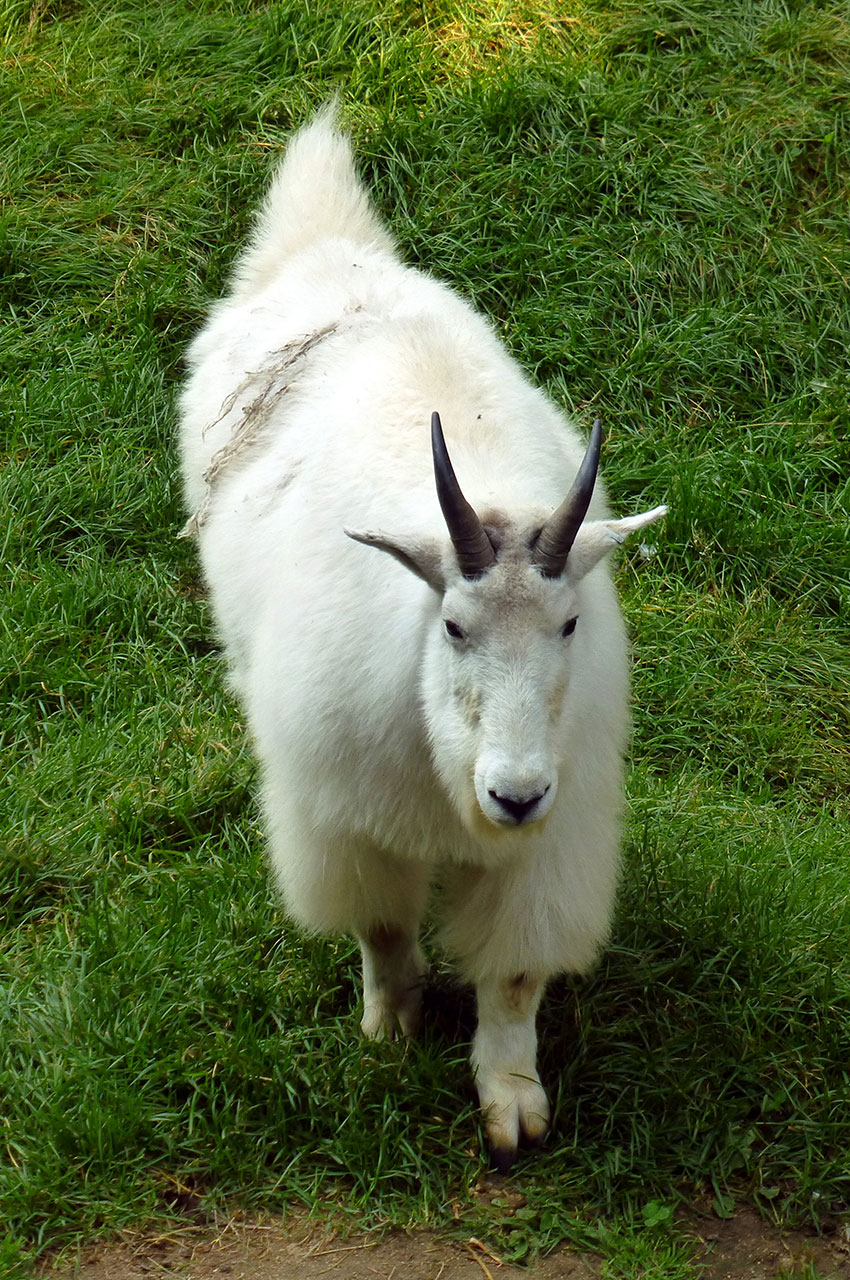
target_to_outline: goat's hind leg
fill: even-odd
[[[334,893],[345,905],[349,929],[355,934],[360,945],[363,971],[363,1014],[360,1027],[367,1038],[393,1040],[399,1031],[406,1036],[415,1034],[419,1025],[426,972],[425,960],[418,943],[419,928],[428,893],[429,871],[423,864],[406,860],[366,844],[360,844],[336,860]]]
[[[354,934],[359,941],[363,960],[364,1008],[361,1027],[367,1038],[393,1039],[399,1029],[406,1035],[414,1034],[419,1020],[426,969],[417,938],[428,890],[429,870],[424,864],[399,858],[364,841],[340,843],[311,841],[307,822],[296,823],[283,803],[274,805],[269,794],[267,809],[271,816],[271,850],[277,878],[291,915],[309,929],[321,932]],[[298,830],[298,841],[291,840],[290,830]]]
[[[419,1028],[426,971],[426,964],[415,933],[401,925],[376,923],[358,935],[363,964],[363,1015],[360,1026],[366,1037],[372,1039],[393,1039],[399,1029],[404,1036],[414,1035]]]
[[[407,1036],[415,1034],[419,1026],[426,973],[425,959],[418,943],[419,926],[427,898],[429,874],[425,865],[408,861],[376,849],[359,852],[357,859],[358,901],[355,930],[361,949],[363,972],[363,1015],[360,1026],[366,1037],[372,1039],[394,1039],[398,1031]]]

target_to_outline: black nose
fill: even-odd
[[[522,824],[549,790],[548,785],[544,791],[526,799],[522,800],[500,795],[494,789],[489,789],[489,794],[501,806],[512,822]]]

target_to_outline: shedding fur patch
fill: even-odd
[[[241,396],[253,390],[252,398],[242,408],[242,414],[228,442],[216,451],[203,474],[206,492],[200,505],[179,532],[178,538],[197,537],[208,513],[214,487],[224,471],[258,440],[284,396],[294,388],[306,358],[313,349],[340,329],[340,321],[334,321],[311,334],[291,342],[271,354],[260,369],[250,372],[223,403],[219,415],[204,429],[204,434],[230,414]]]

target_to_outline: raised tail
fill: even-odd
[[[286,259],[324,238],[343,236],[358,243],[393,250],[393,240],[377,214],[355,170],[349,137],[336,127],[334,103],[322,108],[312,120],[292,137],[284,159],[276,173],[255,224],[251,242],[234,264],[233,293],[248,296],[273,279]]]

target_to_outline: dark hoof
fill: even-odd
[[[523,1149],[532,1154],[536,1154],[545,1148],[547,1135],[545,1132],[535,1136],[530,1137],[523,1132],[521,1140]]]
[[[517,1155],[517,1149],[510,1147],[490,1147],[489,1151],[491,1167],[496,1172],[502,1175],[508,1174],[516,1161]]]

